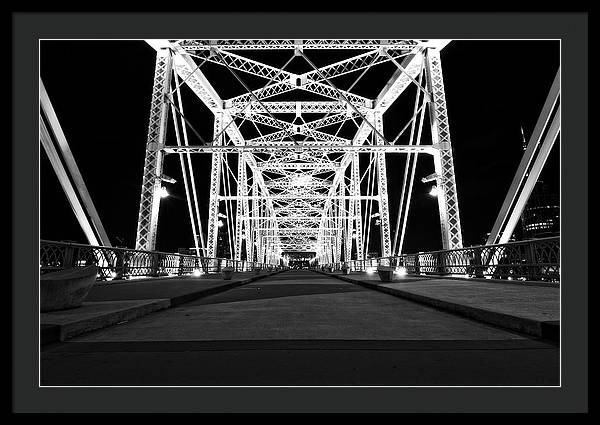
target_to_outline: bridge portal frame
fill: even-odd
[[[283,251],[292,247],[314,250],[323,262],[350,258],[354,252],[356,259],[365,259],[369,235],[365,239],[366,220],[361,187],[360,152],[375,156],[377,193],[374,200],[381,220],[380,235],[382,256],[392,255],[387,185],[386,153],[402,152],[425,153],[433,156],[439,191],[438,203],[443,249],[455,249],[463,246],[440,53],[448,40],[147,40],[157,53],[136,243],[136,249],[154,250],[156,244],[162,168],[165,155],[172,153],[212,153],[207,244],[204,255],[216,257],[220,202],[232,201],[233,196],[220,195],[221,180],[228,167],[224,160],[228,153],[237,154],[237,204],[235,210],[235,230],[232,254],[236,258],[244,252],[247,260],[278,262]],[[166,146],[165,142],[171,74],[176,74],[212,112],[215,118],[213,141],[198,146]],[[431,145],[397,145],[384,137],[383,114],[411,83],[424,92],[424,104],[429,109],[432,140]],[[292,209],[284,195],[278,196],[269,191],[264,172],[273,167],[278,170],[299,169],[290,159],[304,155],[301,169],[309,167],[310,185],[319,186],[318,173],[330,172],[328,192],[308,191],[315,199],[326,194],[322,210],[314,212],[309,202]],[[336,87],[330,79],[359,70],[367,70],[374,64],[392,61],[398,68],[376,99],[368,99]],[[247,93],[227,100],[222,100],[199,68],[206,62],[217,63],[226,67],[237,79],[236,70],[270,80],[264,87]],[[295,74],[247,58],[233,52],[250,49],[290,49],[313,65],[315,70],[302,74]],[[303,49],[369,49],[364,53],[317,69],[304,55]],[[268,102],[264,100],[298,88],[328,98],[330,101]],[[319,130],[330,125],[362,119],[352,140]],[[269,126],[277,131],[251,138],[243,138],[238,122],[240,118],[255,125]],[[301,119],[303,113],[326,113],[325,118],[299,124],[278,119],[272,113],[291,113]],[[284,224],[286,216],[296,217],[295,227],[299,229],[286,244],[280,236],[294,228]],[[270,152],[280,156],[273,162],[257,160],[258,156]],[[424,70],[426,89],[415,79]],[[300,143],[289,135],[302,135],[306,139]],[[342,155],[331,161],[326,154],[337,153]],[[293,173],[283,173],[283,177],[293,177]],[[342,248],[339,240],[347,236]],[[203,60],[199,66],[194,57]]]

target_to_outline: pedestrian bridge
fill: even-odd
[[[230,266],[239,271],[257,267],[287,267],[291,253],[312,253],[313,266],[365,270],[385,262],[413,273],[430,273],[556,280],[558,272],[554,242],[546,241],[506,246],[560,129],[560,88],[559,69],[509,190],[484,248],[464,248],[442,67],[441,53],[451,40],[284,40],[148,40],[156,55],[135,245],[136,250],[108,250],[112,245],[89,194],[45,87],[40,79],[40,139],[90,245],[99,248],[76,250],[100,257],[102,277],[214,272]],[[406,254],[404,244],[417,160],[430,162],[435,172],[423,178],[437,198],[443,252],[413,255]],[[164,174],[164,165],[168,160],[179,164],[185,190],[194,258],[158,252],[156,244],[161,200],[177,180]],[[396,153],[406,157],[394,229],[390,220],[387,164]],[[210,154],[208,217],[202,218],[192,154]],[[184,108],[183,87],[208,111],[214,125],[211,139],[203,138]],[[383,125],[391,106],[399,101],[413,111],[407,118],[389,117],[402,125],[393,138]],[[376,88],[372,97],[357,94],[356,85],[365,78]],[[375,78],[371,71],[386,66],[393,68],[388,79]],[[220,96],[226,87],[233,91],[231,80],[241,92],[227,99]],[[55,261],[92,261],[83,257],[71,260],[69,256]],[[51,260],[41,268],[53,268]],[[371,259],[374,250],[380,258]],[[278,58],[283,65],[273,66]]]

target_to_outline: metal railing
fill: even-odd
[[[560,282],[560,236],[501,244],[477,246],[459,249],[417,253],[398,256],[375,258],[322,265],[323,269],[340,270],[346,265],[352,271],[363,271],[383,265],[405,268],[408,274],[423,275],[449,275],[484,278]]]
[[[202,274],[218,273],[222,272],[224,268],[229,267],[235,272],[263,270],[273,271],[282,268],[275,265],[247,261],[218,258],[201,257],[183,254],[96,246],[82,244],[40,240],[40,274],[51,272],[73,267],[82,267],[95,264],[98,268],[98,281],[125,279],[137,277],[182,276],[192,274],[197,271]]]

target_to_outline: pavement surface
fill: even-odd
[[[106,385],[281,386],[334,386],[477,385],[559,385],[559,349],[555,344],[486,324],[309,271],[287,271],[115,326],[87,333],[64,342],[44,346],[41,357],[41,386],[65,385],[102,386]]]
[[[497,280],[450,279],[416,276],[395,277],[392,283],[382,283],[377,273],[371,274],[355,272],[345,276],[341,272],[321,273],[365,286],[369,288],[404,298],[505,328],[552,340],[558,343],[559,338],[560,304],[560,289],[558,285],[539,283],[523,284]]]
[[[40,313],[40,334],[42,344],[65,340],[80,334],[129,321],[157,311],[175,306],[230,289],[257,279],[267,276],[267,271],[258,275],[251,273],[234,273],[232,280],[223,280],[220,275],[207,275],[200,277],[193,276],[116,281],[94,286],[81,307],[65,310]]]

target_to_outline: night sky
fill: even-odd
[[[40,55],[41,76],[95,205],[113,246],[134,247],[155,56],[154,50],[143,41],[42,41]],[[454,41],[441,51],[463,236],[465,246],[480,244],[492,227],[522,155],[521,125],[527,139],[532,132],[560,62],[560,46],[558,41]],[[43,149],[40,154],[40,238],[50,240],[69,240],[87,243]],[[404,253],[441,249],[437,200],[428,195],[430,185],[420,183],[421,178],[433,172],[431,156],[419,156],[408,222]],[[169,187],[171,196],[161,202],[157,248],[166,252],[193,245],[185,194],[177,155],[170,155],[166,158],[164,173],[177,179],[178,183]],[[212,134],[212,115],[192,94],[183,92],[184,111],[202,138],[209,140]],[[404,170],[404,155],[388,155],[388,189],[390,200],[390,218],[394,229]],[[204,226],[207,219],[210,154],[192,155]],[[384,115],[385,137],[392,140],[405,121],[396,119],[412,106],[413,96],[405,104],[402,97]],[[557,194],[560,186],[559,143],[556,142],[540,178]],[[220,96],[224,98],[243,93],[215,67],[202,68],[211,81],[222,78]],[[364,83],[355,87],[358,94],[378,93],[384,80],[376,78],[377,86],[369,86],[369,72]],[[329,62],[322,52],[306,51],[307,55],[319,65]],[[167,134],[167,144],[176,144],[172,131]],[[288,52],[278,61],[281,66],[287,60]],[[246,74],[239,73],[246,81]]]

